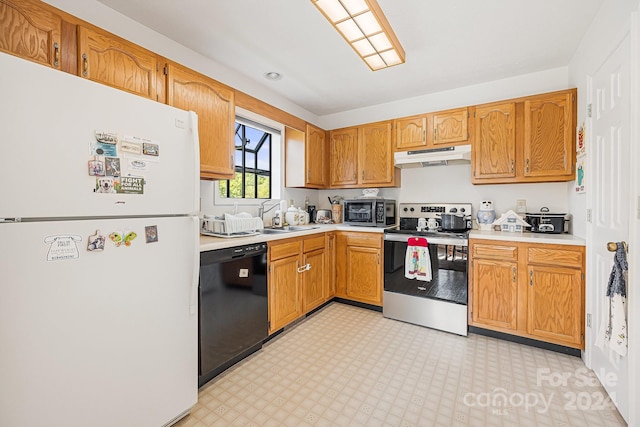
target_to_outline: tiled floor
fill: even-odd
[[[261,350],[211,381],[199,392],[199,401],[189,416],[180,422],[179,426],[518,426],[614,426],[625,425],[617,411],[603,401],[607,396],[592,373],[586,369],[579,358],[477,335],[463,337],[384,318],[380,313],[338,303],[332,303],[270,342]]]

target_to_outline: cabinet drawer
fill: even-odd
[[[490,245],[484,244],[473,244],[472,255],[475,258],[488,258],[504,260],[517,260],[518,254],[517,255],[518,250],[517,246]]]
[[[306,238],[303,243],[303,249],[305,253],[315,250],[320,249],[324,249],[325,245],[325,238],[324,234],[320,235],[321,236],[310,238]]]
[[[529,247],[528,252],[528,262],[531,263],[555,265],[559,265],[579,268],[583,266],[583,252],[580,250],[561,249],[545,247]]]
[[[292,256],[298,256],[302,251],[302,242],[303,241],[299,240],[289,242],[274,244],[273,246],[269,246],[269,257],[270,261],[272,261]]]
[[[347,235],[347,246],[361,246],[375,248],[381,248],[382,244],[382,236],[377,233],[353,233],[349,232]]]

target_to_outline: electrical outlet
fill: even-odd
[[[518,199],[516,205],[516,213],[521,214],[525,214],[527,210],[526,201],[527,200],[522,199]]]

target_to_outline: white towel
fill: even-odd
[[[626,247],[621,243],[617,243],[617,249],[614,258],[614,263],[607,287],[606,297],[603,302],[603,306],[601,324],[596,337],[595,345],[603,350],[606,344],[616,353],[621,356],[625,356],[627,352],[627,323],[626,300],[626,288],[628,265],[626,257]]]
[[[409,238],[408,241],[405,262],[405,277],[408,279],[415,279],[428,282],[432,280],[432,274],[430,257],[427,240],[424,238]]]

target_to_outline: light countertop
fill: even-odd
[[[200,235],[200,252],[258,243],[261,243],[289,238],[304,236],[333,231],[342,231],[383,233],[385,228],[377,227],[352,226],[343,224],[310,224],[309,227],[318,227],[316,228],[309,228],[308,230],[294,231],[285,233],[269,234],[259,234],[251,236],[243,237],[225,238]]]
[[[469,236],[469,239],[479,239],[498,240],[530,243],[553,244],[584,246],[586,245],[585,239],[569,234],[530,233],[532,232],[515,233],[496,231],[488,231],[472,230]]]

